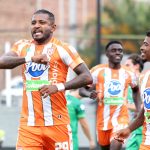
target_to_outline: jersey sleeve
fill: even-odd
[[[103,64],[99,64],[101,65],[98,65],[94,67],[90,70],[93,80],[93,84],[97,84],[98,82],[98,78],[99,72],[103,69],[105,65]]]
[[[79,55],[76,49],[69,45],[66,45],[62,47],[58,47],[58,51],[62,60],[64,63],[65,64],[71,68],[73,69],[79,65],[80,64],[84,62]]]
[[[11,49],[11,51],[15,52],[15,54],[16,52],[18,56],[21,56],[21,52],[26,45],[27,45],[28,41],[26,40],[20,40],[14,44]]]

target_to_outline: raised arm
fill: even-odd
[[[72,89],[76,89],[87,85],[92,83],[93,79],[92,81],[92,77],[90,73],[88,68],[87,67],[84,63],[83,63],[79,65],[73,70],[75,71],[77,75],[74,79],[69,81],[64,84],[66,90]]]
[[[22,57],[18,57],[17,53],[16,53],[12,51],[10,52],[9,52],[5,54],[0,57],[0,69],[12,69],[20,65],[25,63],[25,58]]]
[[[48,59],[46,55],[45,54],[41,55],[34,56],[30,58],[22,57],[20,57],[17,55],[18,54],[12,51],[11,51],[5,54],[0,57],[0,69],[12,69],[27,62],[27,61],[31,61],[37,63],[45,64],[45,66],[48,62]]]
[[[130,134],[130,133],[139,127],[143,125],[144,121],[144,107],[142,107],[141,110],[138,115],[133,122],[131,122],[127,128],[117,131],[114,136],[115,139],[121,142],[125,140],[123,139],[126,139]]]
[[[78,65],[74,70],[76,72],[77,76],[73,79],[67,82],[63,83],[59,83],[55,85],[45,85],[43,86],[39,89],[41,94],[45,97],[44,98],[48,96],[49,94],[53,94],[59,91],[74,89],[76,89],[87,85],[92,83],[93,80],[88,68],[87,67],[84,63],[82,63]]]

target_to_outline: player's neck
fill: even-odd
[[[49,43],[49,42],[52,38],[52,34],[50,37],[43,41],[36,41],[34,40],[36,45],[44,45],[48,43]]]
[[[119,63],[117,64],[109,63],[109,68],[114,69],[120,69],[121,68],[121,64]]]

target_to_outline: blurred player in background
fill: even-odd
[[[85,110],[85,105],[81,102],[80,98],[81,98],[79,95],[79,90],[77,89],[73,90],[69,90],[71,91],[67,92],[66,98],[67,100],[67,105],[70,118],[70,124],[72,129],[73,145],[73,150],[77,150],[79,149],[78,132],[78,122],[79,122],[85,135],[89,141],[89,144],[90,150],[93,150],[95,147],[95,143],[90,132],[90,129],[87,121],[85,115],[86,117]]]
[[[131,86],[133,92],[134,100],[137,110],[141,109],[140,108],[140,102],[139,100],[137,80],[135,73],[131,71],[126,67],[121,65],[121,63],[123,56],[123,47],[121,42],[117,41],[111,41],[106,45],[105,52],[105,53],[108,59],[108,64],[100,64],[91,69],[91,73],[93,78],[93,85],[83,88],[80,89],[80,95],[83,96],[87,96],[91,98],[96,99],[98,103],[97,112],[97,132],[98,142],[102,150],[121,150],[122,146],[122,143],[118,142],[119,141],[114,140],[113,135],[117,130],[124,128],[128,125],[129,121],[128,113],[128,109],[126,105],[127,97],[127,90],[128,86]],[[96,91],[94,90],[92,89],[96,89]]]

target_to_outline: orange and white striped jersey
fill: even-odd
[[[43,45],[36,45],[34,41],[25,40],[21,40],[15,43],[13,47],[12,46],[12,51],[14,51],[20,56],[26,57],[27,56],[32,56],[40,54],[46,54],[50,60],[49,65],[38,64],[33,62],[29,62],[22,65],[22,71],[24,87],[23,92],[23,96],[22,109],[20,121],[20,125],[37,126],[50,126],[64,124],[69,124],[69,120],[65,97],[64,92],[58,92],[55,94],[50,95],[46,98],[43,98],[38,90],[41,85],[48,84],[53,84],[62,83],[66,82],[66,78],[69,66],[73,69],[80,64],[84,62],[83,61],[78,54],[76,50],[72,47],[60,41],[53,37],[47,44]]]
[[[127,91],[128,86],[134,87],[137,86],[137,80],[136,75],[124,66],[123,66],[119,69],[113,69],[109,68],[108,64],[102,64],[95,66],[91,71],[93,79],[93,84],[96,84],[96,90],[98,93],[98,97],[102,101],[98,103],[97,114],[97,129],[104,130],[108,130],[113,128],[123,123],[127,125],[128,123],[128,112],[127,108],[125,104],[126,103]]]
[[[144,111],[145,109],[144,114],[145,118],[143,126],[143,137],[142,144],[145,145],[150,145],[150,70],[149,70],[145,72],[140,75],[139,84],[140,82],[140,88],[141,96],[144,106]]]

